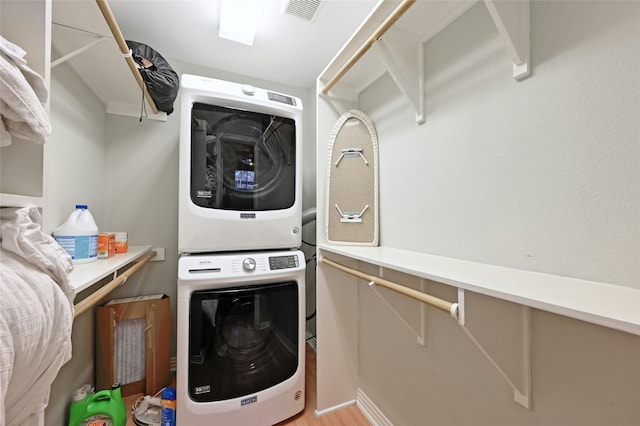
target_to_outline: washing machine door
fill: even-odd
[[[199,291],[192,293],[190,303],[188,390],[190,398],[197,402],[221,401],[255,393],[280,383],[294,375],[298,367],[298,311],[298,286],[296,282],[289,282]]]
[[[201,103],[194,103],[192,108],[191,143],[191,168],[190,181],[192,202],[197,206],[214,209],[249,211],[280,210],[290,208],[295,200],[296,139],[294,119]]]

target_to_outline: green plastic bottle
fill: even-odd
[[[72,401],[69,418],[69,426],[126,426],[126,410],[124,401],[122,397],[120,385],[115,383],[110,390],[102,390],[94,394],[90,385],[84,385],[77,389],[73,392]]]

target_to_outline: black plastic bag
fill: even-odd
[[[159,111],[165,112],[169,115],[174,111],[173,104],[177,96],[179,88],[179,78],[177,74],[166,60],[156,51],[148,45],[134,41],[126,40],[127,44],[131,50],[133,58],[137,65],[148,91],[157,107]]]

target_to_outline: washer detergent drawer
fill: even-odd
[[[278,283],[196,291],[191,294],[190,301],[188,368],[188,392],[191,399],[196,402],[220,401],[256,393],[289,379],[295,374],[299,363],[299,341],[298,283],[294,281]]]

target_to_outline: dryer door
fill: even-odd
[[[294,119],[194,102],[192,109],[191,132],[191,157],[190,190],[192,202],[199,207],[227,210],[252,211],[280,210],[290,208],[295,201],[296,139]]]
[[[190,398],[197,402],[221,401],[255,393],[280,383],[294,375],[298,367],[298,314],[298,284],[293,281],[275,284],[256,285],[192,292],[190,303],[188,390]]]

